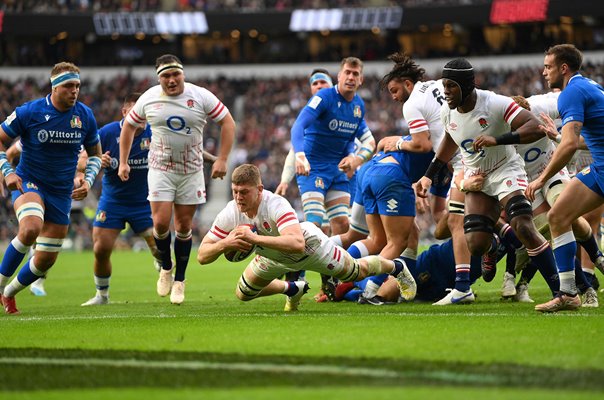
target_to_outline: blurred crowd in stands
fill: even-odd
[[[57,13],[74,12],[115,12],[122,11],[126,12],[143,11],[231,11],[236,12],[243,11],[274,10],[278,11],[296,9],[342,8],[348,7],[424,6],[480,4],[490,0],[403,0],[399,1],[389,0],[371,0],[367,1],[359,0],[4,0],[0,6],[0,10],[11,12]]]
[[[290,129],[298,113],[309,98],[308,82],[306,75],[298,78],[246,79],[219,78],[210,82],[198,81],[191,77],[190,81],[207,88],[218,96],[230,109],[238,123],[237,141],[230,158],[231,165],[238,165],[247,161],[258,165],[263,174],[265,187],[272,192],[279,183],[284,159],[290,147]],[[84,80],[79,99],[94,109],[99,127],[121,117],[120,108],[126,94],[133,91],[143,91],[155,83],[148,80],[133,81],[125,75],[109,81],[102,81],[94,86]],[[380,76],[367,76],[359,94],[365,101],[367,110],[366,119],[377,141],[384,136],[407,134],[407,127],[402,117],[400,104],[393,102],[387,92],[380,91],[378,83]],[[522,68],[499,71],[487,69],[476,71],[476,82],[479,87],[507,95],[522,95],[526,97],[548,91],[538,68]],[[15,106],[49,93],[50,89],[48,82],[36,82],[33,78],[12,82],[0,79],[0,120],[4,120],[13,110]],[[16,222],[9,197],[0,197],[0,242],[11,239],[16,232]],[[94,202],[86,202],[81,207],[83,218],[79,218],[73,229],[73,236],[90,236],[89,224],[94,216]],[[583,74],[599,82],[604,82],[604,65],[585,64]],[[205,148],[213,153],[220,133],[214,124],[209,124],[205,136]],[[300,203],[297,188],[294,181],[289,187],[287,197],[299,211]],[[207,227],[197,225],[195,235],[197,240],[204,236]],[[97,196],[101,188],[98,178],[94,188]],[[82,240],[83,246],[89,245],[90,240]],[[211,185],[211,178],[205,180]],[[207,190],[211,197],[211,187]]]

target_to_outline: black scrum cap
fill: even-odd
[[[460,86],[462,97],[462,102],[471,94],[475,87],[474,72],[472,65],[464,58],[458,58],[449,62],[443,67],[442,78],[448,79],[454,81]]]

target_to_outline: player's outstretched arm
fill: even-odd
[[[251,249],[252,245],[239,237],[237,235],[236,230],[230,232],[226,238],[216,241],[207,235],[203,239],[198,249],[197,260],[202,265],[208,264],[216,260],[219,256],[227,251],[231,250],[246,251]]]

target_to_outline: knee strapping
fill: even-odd
[[[366,236],[369,234],[368,226],[366,220],[365,210],[363,206],[362,206],[357,203],[353,203],[352,207],[350,211],[350,228],[353,230],[363,234]]]
[[[323,202],[316,199],[303,199],[302,202],[303,210],[305,217],[306,221],[312,222],[320,226],[322,225],[323,221],[327,216]]]
[[[244,296],[243,300],[250,300],[256,298],[264,287],[259,287],[249,283],[242,274],[238,283],[238,291]]]
[[[344,282],[354,282],[358,280],[360,273],[360,266],[359,261],[349,256],[350,265],[350,269],[346,270],[346,269],[341,272],[336,278],[337,278]]]
[[[20,206],[16,211],[16,215],[19,222],[24,218],[28,216],[34,216],[40,218],[43,222],[44,218],[44,208],[42,205],[35,202],[27,202]]]
[[[60,252],[62,248],[63,240],[65,239],[61,238],[38,237],[36,241],[36,251],[53,252]]]
[[[449,213],[452,214],[464,215],[465,210],[465,206],[463,202],[461,202],[450,200],[447,205]]]
[[[479,232],[484,232],[492,234],[494,232],[494,228],[495,222],[489,218],[483,215],[477,214],[471,214],[464,217],[464,233]]]
[[[348,217],[349,213],[349,209],[347,204],[337,204],[327,209],[327,218],[330,220],[337,217]]]
[[[523,195],[519,195],[510,199],[507,203],[505,207],[505,211],[509,221],[518,216],[523,215],[528,215],[532,216],[532,206],[529,200]]]

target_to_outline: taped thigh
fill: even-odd
[[[350,193],[346,191],[336,190],[328,190],[325,196],[325,202],[328,203],[332,201],[337,199],[344,198],[349,199],[344,203],[348,204],[350,203],[349,198],[350,200]]]
[[[369,234],[369,230],[366,219],[365,208],[361,205],[357,203],[353,203],[350,213],[351,213],[349,224],[351,229],[367,236]]]
[[[323,220],[327,218],[327,214],[325,208],[323,195],[319,192],[307,192],[302,195],[302,205],[304,214],[306,220],[314,223],[321,227]]]
[[[454,214],[461,215],[463,216],[465,212],[465,206],[464,202],[455,201],[453,200],[449,200],[447,204],[447,206],[449,214]]]
[[[28,202],[21,205],[16,211],[16,215],[19,222],[24,218],[28,216],[32,216],[37,217],[44,221],[44,207],[40,204],[36,202]]]
[[[245,278],[244,274],[242,274],[239,280],[237,287],[238,291],[242,294],[245,300],[251,300],[257,297],[261,291],[265,287],[255,285],[250,282]]]
[[[335,218],[340,217],[348,217],[349,213],[349,210],[348,203],[343,203],[339,204],[336,204],[330,207],[328,207],[326,212],[327,216],[327,217],[330,221]]]
[[[561,181],[562,182],[553,182],[556,184],[550,185],[550,186],[546,191],[546,195],[545,197],[547,201],[550,206],[553,206],[555,202],[562,192],[566,186],[567,186],[565,182]]]
[[[351,255],[344,251],[344,256],[346,259],[345,263],[346,267],[342,271],[335,275],[335,277],[344,282],[354,282],[358,280],[360,273],[360,265],[358,260],[354,259]]]
[[[60,252],[62,249],[62,245],[64,240],[65,239],[61,238],[38,237],[36,241],[36,251],[53,252]]]

